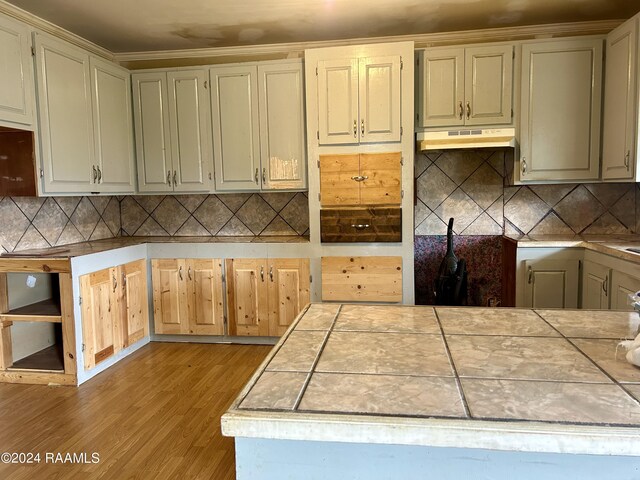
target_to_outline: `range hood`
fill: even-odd
[[[481,148],[516,147],[515,128],[483,128],[479,129],[460,129],[444,131],[417,132],[417,143],[420,151],[455,149],[474,149]]]

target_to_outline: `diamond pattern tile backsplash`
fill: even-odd
[[[41,198],[23,197],[0,197],[0,252],[7,252],[48,247],[121,236],[272,236],[308,235],[309,218],[307,193],[279,193],[165,196],[161,195],[142,196],[58,197]]]
[[[416,151],[415,173],[416,179],[415,235],[445,235],[449,217],[455,217],[454,230],[458,235],[547,234],[620,234],[636,233],[640,231],[640,207],[640,189],[632,183],[578,184],[505,186],[506,151],[472,150],[453,150],[444,152],[424,154]]]

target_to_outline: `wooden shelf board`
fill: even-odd
[[[5,321],[18,321],[39,322],[62,323],[61,310],[60,306],[50,298],[36,303],[14,309],[0,315],[0,320]]]

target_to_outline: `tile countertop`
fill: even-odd
[[[627,251],[626,249],[630,247],[640,248],[640,235],[552,235],[530,236],[516,236],[506,235],[505,237],[517,242],[518,248],[541,248],[545,247],[556,248],[584,248],[616,257],[625,260],[640,263],[640,254]]]
[[[306,236],[244,236],[240,237],[222,236],[215,237],[208,236],[206,237],[120,237],[93,241],[89,241],[48,248],[27,250],[2,254],[1,258],[23,258],[36,257],[59,258],[70,258],[97,253],[118,248],[148,243],[198,243],[202,244],[217,243],[308,243],[310,239]]]
[[[640,456],[640,369],[625,362],[623,350],[615,348],[620,340],[634,338],[640,325],[640,317],[634,312],[506,309],[313,304],[296,320],[222,418],[223,433],[228,436],[282,439],[481,448],[504,450]]]

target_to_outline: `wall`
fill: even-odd
[[[278,192],[279,193],[163,196],[159,195],[143,196],[51,197],[47,198],[7,197],[0,199],[0,217],[2,221],[0,232],[0,244],[3,250],[8,252],[62,245],[89,240],[95,240],[120,236],[254,236],[308,235],[309,218],[308,209],[308,199],[306,193]]]
[[[416,286],[417,303],[433,303],[432,286],[446,247],[446,223],[450,217],[454,217],[455,247],[457,256],[467,260],[469,272],[469,304],[484,305],[500,301],[501,277],[501,247],[500,238],[503,234],[518,235],[630,234],[638,231],[636,196],[640,202],[640,192],[634,183],[580,184],[507,186],[508,175],[504,168],[512,163],[511,150],[453,150],[444,152],[416,153],[415,172],[416,181],[415,236]]]

